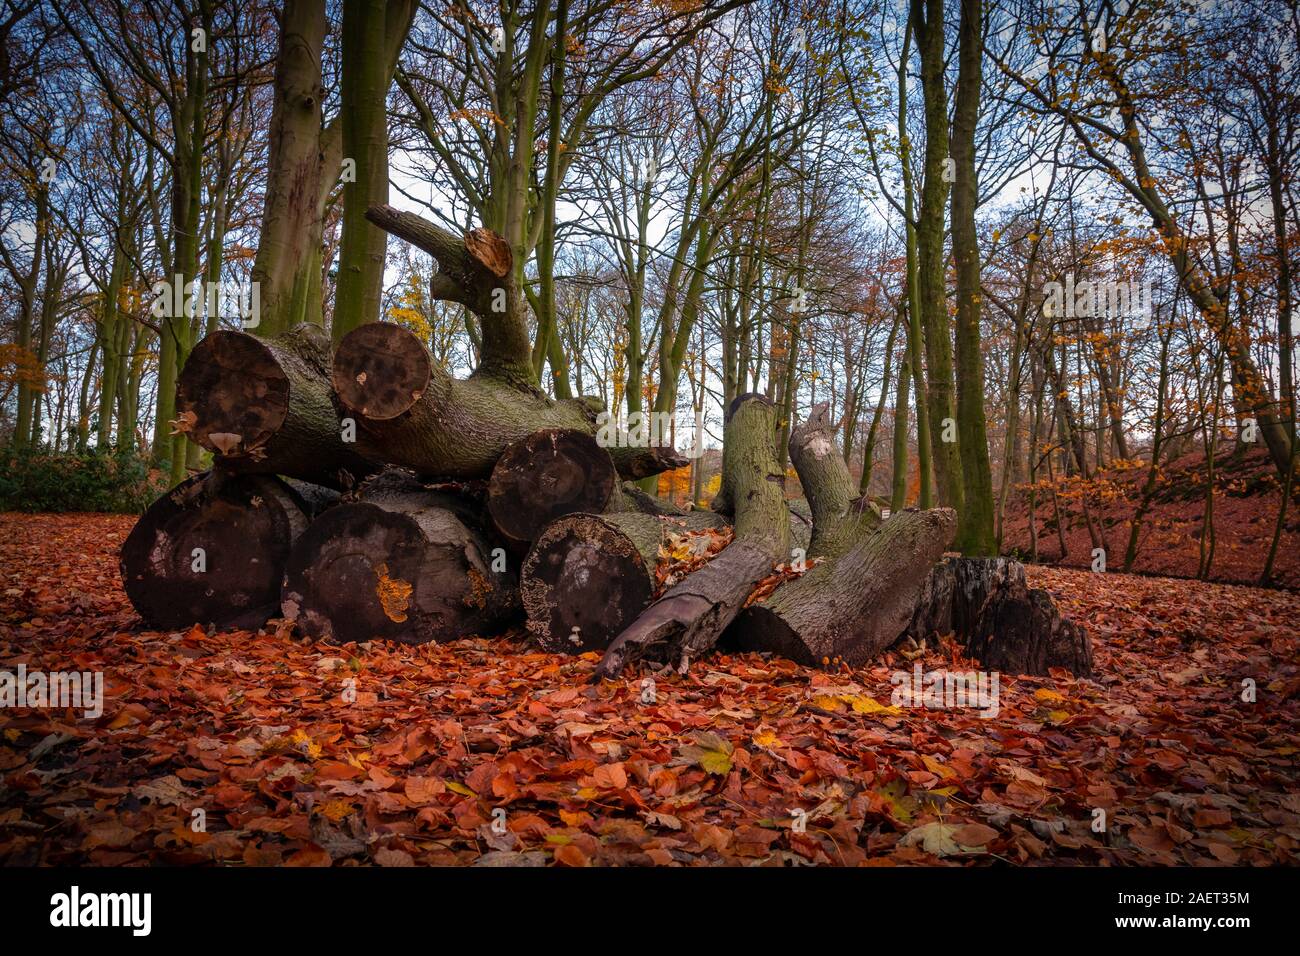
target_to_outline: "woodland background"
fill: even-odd
[[[446,300],[432,259],[364,221],[364,206],[387,200],[459,230],[482,223],[504,234],[517,252],[532,336],[532,375],[553,396],[596,395],[614,413],[669,412],[681,432],[702,420],[711,452],[660,482],[678,501],[707,500],[717,485],[722,410],[737,393],[763,391],[779,405],[782,435],[817,402],[829,401],[845,457],[863,488],[891,505],[958,505],[961,550],[974,554],[1004,550],[1087,563],[1100,546],[1114,565],[1139,566],[1173,534],[1182,574],[1214,575],[1217,528],[1229,536],[1218,557],[1238,580],[1285,580],[1297,522],[1285,512],[1295,466],[1293,308],[1300,20],[1293,2],[948,3],[597,2],[466,4],[67,0],[6,0],[0,23],[0,428],[5,508],[138,510],[163,487],[204,464],[203,450],[172,429],[176,372],[203,334],[241,321],[203,303],[193,316],[154,316],[156,282],[258,284],[261,336],[309,320],[340,336],[362,322],[385,318],[418,331],[435,357],[463,373],[475,366],[481,335],[474,315]],[[1045,306],[1051,282],[1131,283],[1149,309],[1069,315]]]

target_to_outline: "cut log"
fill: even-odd
[[[546,429],[531,434],[507,446],[492,471],[488,484],[487,509],[496,531],[518,550],[526,549],[551,522],[563,516],[578,513],[601,514],[608,510],[621,510],[621,487],[610,456],[588,432],[570,429]]]
[[[410,643],[442,642],[474,634],[491,634],[518,610],[518,594],[502,549],[495,552],[470,503],[456,496],[423,488],[411,476],[389,472],[366,484],[359,493],[364,500],[337,505],[312,524],[293,547],[285,571],[281,611],[309,636],[343,643],[378,638]]]
[[[609,514],[573,514],[548,524],[522,564],[519,589],[530,632],[541,648],[554,653],[577,653],[604,649],[651,602],[656,586],[656,572],[662,548],[668,544],[670,534],[725,526],[720,516],[706,512],[695,512],[675,517],[659,517],[637,512]]]
[[[120,558],[120,570],[127,597],[148,626],[165,629],[187,627],[197,623],[226,627],[257,628],[278,610],[281,579],[293,543],[308,527],[310,505],[273,476],[249,475],[230,476],[216,472],[193,476],[157,500],[144,513],[124,542]],[[338,497],[323,490],[312,490],[316,507]]]
[[[261,339],[239,331],[217,330],[198,343],[185,363],[177,383],[177,428],[214,454],[217,466],[232,472],[283,475],[344,489],[378,468],[367,458],[345,440],[331,395],[329,337],[319,326],[301,325],[274,339]]]
[[[664,657],[684,669],[691,660],[711,649],[759,581],[771,573],[776,562],[788,559],[790,543],[789,513],[783,494],[783,472],[777,463],[774,445],[776,414],[773,404],[761,394],[739,395],[729,407],[724,435],[724,468],[730,467],[729,486],[735,513],[735,539],[719,555],[654,601],[609,645],[591,680],[617,676],[628,663],[647,654]]]
[[[1028,588],[1023,564],[1008,558],[948,558],[933,568],[925,582],[906,634],[917,641],[951,634],[987,669],[1014,674],[1047,675],[1050,667],[1064,668],[1077,676],[1091,676],[1093,661],[1088,632],[1072,621],[1063,618],[1046,590]]]
[[[898,513],[840,553],[809,569],[803,576],[782,583],[771,595],[747,608],[728,634],[729,645],[745,651],[769,651],[809,665],[838,660],[854,666],[869,661],[893,644],[910,622],[929,570],[940,559],[956,529],[956,514],[950,509],[908,510]]]
[[[567,428],[596,434],[596,411],[587,400],[554,401],[537,390],[527,391],[510,382],[478,373],[465,380],[452,378],[429,354],[422,342],[409,331],[391,323],[367,323],[345,335],[335,354],[331,381],[340,402],[356,418],[359,451],[392,463],[409,467],[421,474],[462,479],[487,478],[508,446],[543,428]],[[628,478],[642,477],[685,464],[686,459],[668,449],[614,448],[617,466],[629,469]]]
[[[866,497],[853,497],[854,486],[844,459],[835,444],[827,404],[815,405],[808,420],[792,429],[789,442],[790,455],[808,499],[814,524],[808,555],[822,560],[800,577],[781,583],[772,594],[745,609],[727,636],[728,645],[743,650],[774,652],[808,665],[837,660],[856,665],[868,661],[892,644],[909,620],[929,570],[942,555],[955,530],[955,513],[948,509],[920,512],[908,509],[881,525],[879,512]]]

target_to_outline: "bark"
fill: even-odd
[[[917,277],[918,299],[926,356],[928,421],[933,474],[939,504],[961,510],[963,492],[959,441],[944,441],[945,420],[955,420],[952,347],[945,293],[944,210],[948,188],[943,175],[949,158],[947,97],[944,80],[944,29],[942,0],[911,0],[911,18],[918,43],[925,116],[926,143],[917,236],[918,264]]]
[[[631,661],[649,654],[666,657],[682,667],[710,649],[738,613],[756,584],[771,573],[775,564],[788,558],[790,541],[790,520],[783,494],[783,474],[776,461],[774,442],[777,409],[761,395],[741,395],[730,406],[724,434],[724,460],[731,469],[730,488],[735,507],[735,539],[716,558],[659,597],[610,645],[591,679],[617,676]]]
[[[442,642],[474,634],[492,634],[518,610],[518,595],[502,551],[497,550],[466,499],[426,489],[409,474],[390,469],[361,488],[361,500],[331,508],[297,541],[285,568],[281,611],[309,636],[343,643],[381,638],[408,643]]]
[[[520,591],[531,634],[539,645],[549,652],[574,653],[604,649],[650,604],[656,585],[656,572],[671,533],[726,526],[720,515],[697,511],[680,517],[661,517],[636,511],[611,514],[572,514],[548,524],[522,563]]]
[[[371,205],[387,203],[389,184],[386,97],[391,75],[386,59],[388,18],[405,18],[405,27],[398,31],[404,38],[414,11],[411,4],[401,3],[390,6],[383,0],[349,0],[343,6],[343,28],[341,92],[341,128],[343,156],[355,162],[355,176],[344,183],[342,229],[332,333],[335,342],[364,322],[378,321],[388,234],[367,220],[366,211]]]
[[[494,375],[477,373],[465,380],[453,378],[430,357],[424,345],[409,331],[390,323],[369,323],[351,332],[339,345],[333,361],[332,381],[339,401],[356,419],[358,452],[431,475],[462,479],[487,478],[508,446],[543,428],[566,428],[595,433],[596,409],[584,400],[555,401],[534,390],[522,390]],[[609,448],[623,478],[641,477],[684,464],[685,460],[668,449],[623,447]]]
[[[188,627],[195,623],[226,627],[257,628],[278,609],[282,575],[293,543],[306,530],[311,513],[338,496],[313,491],[309,501],[270,475],[233,476],[218,471],[191,477],[149,507],[129,535],[121,551],[120,570],[127,597],[148,626],[162,629]]]
[[[222,467],[238,472],[280,474],[343,488],[378,468],[345,438],[330,392],[329,336],[317,326],[304,324],[275,339],[260,339],[246,333],[220,330],[207,337],[195,348],[180,377],[177,391],[178,427],[215,454]]]
[[[736,647],[748,651],[770,651],[807,665],[840,661],[855,666],[871,660],[895,642],[910,621],[929,570],[942,555],[956,528],[956,514],[949,508],[925,510],[908,509],[892,516],[877,531],[859,539],[841,554],[811,568],[805,575],[781,584],[770,596],[746,609],[732,629]]]
[[[1011,674],[1048,675],[1050,667],[1064,667],[1077,676],[1092,675],[1092,650],[1086,630],[1061,615],[1046,590],[1028,588],[1023,564],[1007,558],[949,558],[934,568],[926,580],[906,635],[916,640],[952,634],[986,668]]]
[[[267,185],[261,232],[251,279],[258,283],[262,313],[258,334],[272,337],[302,322],[322,323],[323,316],[306,314],[308,279],[306,265],[310,262],[324,171],[321,138],[323,92],[321,59],[327,28],[326,7],[314,0],[287,0],[280,21],[280,49],[276,64],[273,107],[268,136],[269,151]]]
[[[991,555],[995,553],[992,482],[985,413],[985,380],[980,331],[981,298],[980,283],[980,256],[975,220],[978,192],[975,140],[981,85],[982,30],[981,14],[982,0],[962,0],[959,24],[959,75],[955,98],[951,148],[955,177],[951,194],[952,244],[957,283],[956,362],[957,418],[962,489],[957,546],[966,555]]]

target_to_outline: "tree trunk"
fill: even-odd
[[[871,659],[896,639],[906,625],[926,572],[942,554],[955,529],[956,515],[949,509],[900,512],[881,525],[879,513],[866,497],[851,499],[852,479],[835,446],[826,403],[814,407],[808,421],[791,431],[789,452],[809,499],[814,528],[808,556],[824,559],[800,577],[780,584],[771,595],[745,609],[730,633],[739,649],[775,651],[808,665],[838,659],[854,664]]]
[[[595,433],[596,409],[582,400],[554,401],[539,392],[522,390],[494,375],[477,374],[463,380],[453,378],[430,357],[424,345],[409,331],[389,323],[370,323],[350,332],[338,346],[332,372],[333,387],[343,406],[356,415],[358,452],[413,469],[419,473],[461,479],[488,478],[507,446],[545,428],[569,428]],[[623,478],[640,478],[683,465],[687,461],[669,449],[630,447],[617,443],[608,449]]]
[[[304,324],[275,339],[260,339],[246,333],[220,330],[202,340],[192,353],[178,381],[178,425],[202,446],[214,452],[222,467],[238,472],[280,474],[343,488],[377,469],[346,437],[330,393],[329,339],[319,326]]]
[[[314,491],[309,501],[272,476],[236,476],[214,471],[189,478],[150,506],[133,529],[122,547],[120,569],[125,590],[135,609],[150,627],[164,629],[188,627],[195,623],[226,627],[257,628],[278,610],[282,577],[291,547],[307,527],[310,514],[338,496]]]
[[[678,517],[662,517],[636,512],[608,514],[571,514],[549,524],[526,556],[521,572],[520,591],[532,636],[541,647],[549,652],[568,653],[602,650],[637,617],[651,601],[656,587],[656,570],[669,544],[669,535],[704,529],[726,527],[723,518],[710,512],[694,512]]]
[[[737,647],[742,650],[774,652],[808,665],[838,661],[854,666],[870,661],[895,642],[908,625],[930,568],[942,555],[956,528],[956,515],[950,508],[924,510],[908,509],[889,518],[877,531],[862,538],[838,556],[825,560],[800,577],[781,584],[770,596],[746,609],[733,627]]]
[[[463,499],[424,488],[408,473],[390,469],[361,487],[361,501],[338,505],[319,518],[296,543],[285,568],[281,611],[309,636],[344,643],[380,638],[409,643],[443,642],[474,634],[492,634],[518,609],[518,595],[503,550],[493,548],[471,505]]]

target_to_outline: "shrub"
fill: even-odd
[[[44,449],[9,449],[0,449],[0,510],[32,512],[93,512],[140,513],[167,488],[166,475],[150,470],[148,463],[131,450],[70,452],[54,452]]]

